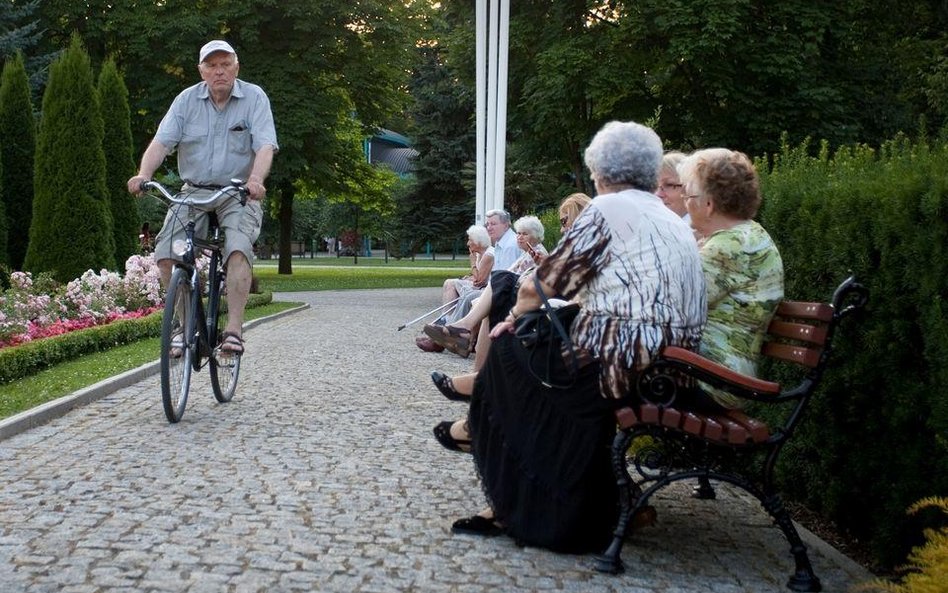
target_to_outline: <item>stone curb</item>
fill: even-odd
[[[143,380],[160,371],[160,361],[156,360],[99,382],[70,394],[48,402],[0,421],[0,441],[60,417],[77,407],[87,404]],[[297,307],[246,322],[243,327],[246,331],[257,326],[309,308],[310,304],[304,304]]]

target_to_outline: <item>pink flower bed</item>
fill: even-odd
[[[162,301],[158,269],[152,256],[136,256],[126,262],[124,277],[104,269],[97,274],[90,269],[80,278],[63,285],[42,274],[35,278],[29,272],[13,272],[10,276],[10,287],[0,295],[0,348],[7,347],[112,322],[116,320],[142,317],[160,308]]]

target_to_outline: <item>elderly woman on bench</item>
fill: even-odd
[[[784,295],[784,276],[781,256],[767,231],[754,220],[762,200],[758,176],[752,163],[745,154],[722,148],[712,148],[698,151],[684,159],[677,167],[684,186],[684,198],[691,224],[700,238],[700,256],[707,286],[708,314],[698,353],[741,374],[757,377],[757,362],[770,320]],[[741,400],[732,394],[705,387],[686,391],[680,406],[703,412],[712,412],[739,407]]]

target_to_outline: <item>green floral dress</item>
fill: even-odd
[[[701,245],[700,252],[708,293],[708,314],[699,349],[702,355],[740,373],[752,376],[757,375],[757,362],[766,331],[777,305],[784,297],[784,277],[782,259],[770,236],[762,226],[754,221],[748,221],[714,233]],[[742,400],[730,394],[703,386],[718,404],[728,408],[740,408]]]

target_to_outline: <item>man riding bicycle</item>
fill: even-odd
[[[227,298],[228,314],[221,351],[237,354],[243,353],[242,325],[252,277],[252,247],[260,232],[263,214],[260,202],[267,192],[263,184],[269,172],[278,144],[268,97],[260,87],[237,79],[239,65],[236,53],[227,41],[213,40],[200,49],[198,67],[202,82],[185,89],[176,98],[162,120],[156,134],[143,155],[138,174],[128,180],[128,190],[140,196],[142,182],[148,181],[170,153],[177,149],[178,171],[185,184],[181,190],[198,196],[209,195],[236,179],[245,180],[250,199],[245,206],[225,195],[211,206],[226,237],[223,256],[227,264]],[[169,209],[162,228],[157,237],[154,251],[163,285],[167,285],[176,256],[171,251],[173,241],[184,237],[183,221],[187,221],[187,207]],[[197,228],[202,237],[207,230],[207,213],[201,213]]]

